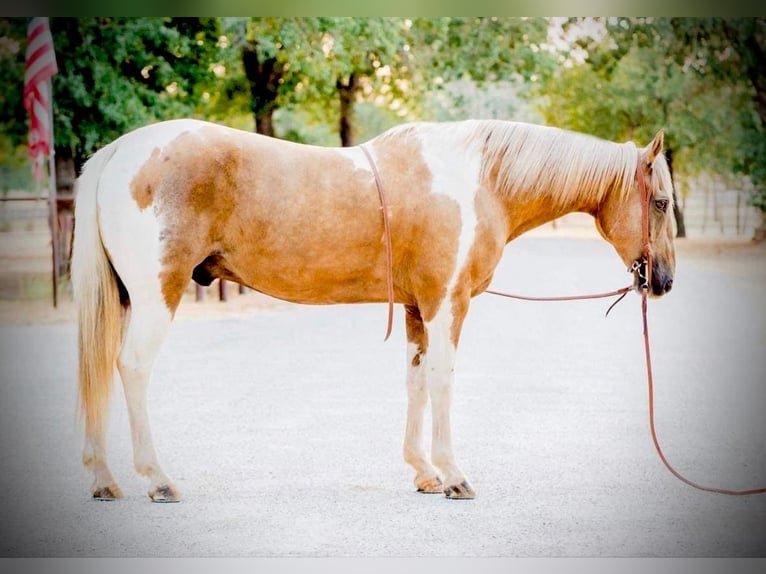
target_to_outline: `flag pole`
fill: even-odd
[[[59,247],[58,212],[56,179],[55,162],[55,144],[54,131],[53,108],[52,78],[48,78],[47,85],[49,100],[50,142],[48,158],[48,178],[49,224],[51,233],[52,245],[52,283],[53,305],[56,309],[58,302],[59,272]]]

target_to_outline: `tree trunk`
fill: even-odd
[[[677,196],[674,183],[673,188],[673,210],[677,225],[677,232],[676,237],[681,238],[686,238],[686,232],[684,216],[683,212],[677,200]],[[673,149],[668,147],[665,151],[665,155],[667,162],[672,182],[674,181],[673,158]]]
[[[257,133],[274,137],[273,114],[275,108],[268,108],[260,114],[255,114],[255,124]]]
[[[278,62],[275,56],[262,61],[258,55],[256,42],[248,42],[242,49],[242,60],[245,74],[249,84],[251,96],[250,107],[255,120],[255,132],[274,137],[273,114],[278,107],[277,100],[280,80],[284,73],[284,65]]]
[[[352,73],[345,82],[339,78],[336,83],[340,102],[340,113],[339,128],[341,143],[342,147],[348,147],[353,146],[353,109],[358,82],[356,75]]]
[[[82,161],[79,166],[68,148],[57,147],[55,150],[55,174],[56,180],[57,196],[67,197],[73,195],[74,182],[82,167]]]
[[[71,249],[74,225],[74,186],[76,178],[82,168],[83,160],[78,161],[72,154],[70,149],[59,147],[55,149],[55,182],[56,186],[55,215],[52,232],[52,241],[56,242],[53,252],[57,260],[51,264],[58,266],[54,276],[61,278],[68,275],[70,270],[71,256]]]

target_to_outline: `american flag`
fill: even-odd
[[[43,166],[45,158],[49,155],[52,143],[51,77],[58,72],[53,42],[47,17],[33,17],[28,25],[24,90],[23,94],[24,105],[30,116],[29,143],[29,154],[33,161],[35,178],[39,181],[43,178]]]

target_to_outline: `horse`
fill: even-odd
[[[83,464],[93,474],[92,498],[109,500],[123,496],[107,464],[105,438],[107,413],[116,365],[126,395],[135,471],[149,479],[149,498],[157,503],[181,500],[179,488],[163,470],[154,447],[147,410],[147,390],[153,365],[189,282],[207,285],[216,278],[237,283],[279,299],[302,304],[382,303],[388,301],[387,282],[392,282],[391,302],[403,306],[406,327],[407,411],[402,455],[415,472],[414,485],[420,493],[442,493],[451,499],[473,499],[476,494],[454,456],[450,420],[456,351],[471,299],[487,290],[505,246],[523,233],[573,211],[592,214],[598,231],[634,275],[634,289],[640,290],[639,261],[647,249],[651,254],[649,296],[658,297],[671,290],[675,266],[672,180],[663,151],[663,129],[643,148],[631,142],[619,143],[550,126],[499,120],[406,123],[388,130],[356,147],[324,147],[281,140],[204,121],[181,119],[156,122],[124,134],[90,156],[77,180],[72,269],[73,293],[78,309],[79,418],[85,421]],[[432,414],[432,445],[429,459],[424,448],[423,414],[430,399]],[[651,238],[647,246],[641,235],[645,210]]]

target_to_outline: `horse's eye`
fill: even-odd
[[[655,199],[655,204],[658,210],[662,212],[666,212],[669,203],[667,199],[657,199],[656,201]]]

